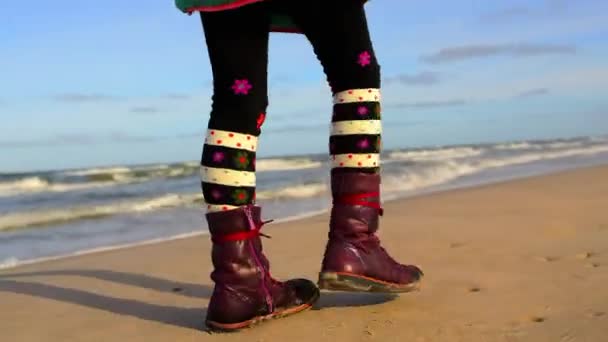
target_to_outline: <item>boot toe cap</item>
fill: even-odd
[[[402,265],[402,271],[401,273],[402,277],[402,282],[405,283],[415,282],[419,281],[423,278],[424,274],[422,270],[418,267],[414,265]]]
[[[320,292],[316,284],[311,281],[307,279],[292,279],[285,282],[288,287],[292,289],[295,297],[294,300],[296,305],[309,304],[313,304],[320,297]]]

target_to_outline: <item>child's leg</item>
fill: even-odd
[[[380,201],[380,179],[379,170],[381,141],[380,100],[380,70],[371,42],[362,1],[348,0],[337,0],[331,1],[311,0],[290,2],[290,12],[313,46],[330,83],[334,100],[330,146],[332,158],[332,193],[334,204],[331,215],[329,241],[327,246],[319,279],[320,288],[354,291],[403,292],[415,289],[423,271],[414,266],[398,264],[381,246],[375,233],[378,229],[379,216],[382,212]]]
[[[362,2],[351,0],[340,0],[328,1],[312,0],[308,1],[294,1],[290,10],[293,14],[295,20],[312,44],[316,54],[323,66],[334,96],[334,103],[332,119],[332,129],[329,146],[333,161],[332,172],[352,172],[377,173],[379,169],[380,135],[381,131],[380,118],[380,68],[376,59],[368,30],[366,18]]]
[[[269,28],[269,15],[265,3],[244,6],[238,9],[223,12],[203,13],[202,19],[213,72],[214,84],[213,106],[201,162],[202,187],[209,212],[206,216],[213,244],[211,254],[214,267],[211,277],[215,285],[207,311],[206,324],[213,329],[233,331],[250,326],[265,319],[293,314],[310,308],[319,296],[319,291],[312,281],[298,279],[281,282],[275,280],[270,276],[269,263],[263,253],[259,230],[263,224],[259,207],[245,205],[253,203],[255,194],[255,158],[257,141],[267,104],[267,59]]]
[[[230,210],[253,202],[255,198],[255,161],[258,138],[268,102],[267,93],[267,73],[269,26],[270,20],[265,4],[253,4],[234,10],[201,14],[213,75],[213,104],[203,151],[201,165],[202,188],[209,212]]]

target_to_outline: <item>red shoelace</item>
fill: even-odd
[[[383,215],[383,209],[379,201],[370,201],[369,198],[379,198],[380,194],[379,192],[371,192],[367,193],[353,194],[348,195],[344,195],[334,200],[334,204],[359,205],[373,208],[378,209],[380,217]]]

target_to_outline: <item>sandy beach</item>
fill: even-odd
[[[285,341],[607,341],[608,334],[608,167],[603,166],[467,189],[450,191],[386,203],[381,233],[385,247],[400,260],[420,265],[426,274],[421,292],[398,296],[325,292],[313,310],[236,334],[212,335],[204,331],[203,322],[212,285],[208,277],[211,267],[209,257],[210,241],[204,236],[29,265],[0,272],[0,341]],[[274,238],[264,241],[275,278],[302,276],[316,279],[325,241],[327,214],[293,222],[269,225],[264,230]]]

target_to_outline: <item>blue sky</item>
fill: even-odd
[[[174,8],[172,1],[148,0],[145,7],[138,7],[137,2],[113,0],[95,2],[56,0],[31,4],[15,1],[0,5],[0,77],[0,172],[192,160],[198,160],[210,106],[210,69],[198,16],[185,16]],[[479,142],[608,134],[608,2],[600,0],[454,1],[375,0],[366,5],[376,52],[382,66],[383,78],[384,145],[388,149]],[[271,38],[269,77],[271,105],[259,152],[263,156],[325,152],[332,101],[321,69],[304,36],[274,33]]]

